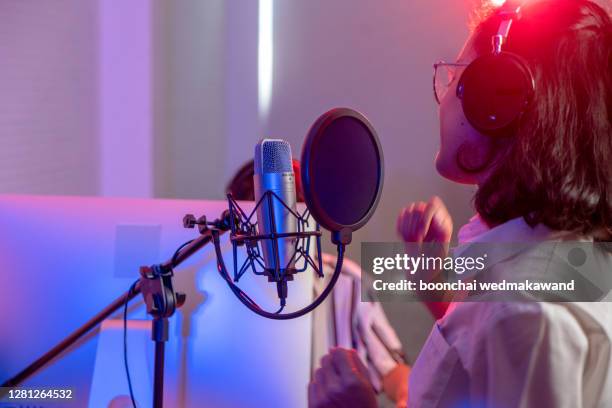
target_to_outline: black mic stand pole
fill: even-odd
[[[203,247],[212,242],[212,230],[223,232],[227,231],[231,228],[229,211],[226,210],[220,218],[212,222],[207,222],[205,217],[200,217],[197,221],[193,215],[186,215],[183,220],[184,228],[194,228],[197,224],[201,235],[192,241],[179,251],[169,260],[161,264],[140,268],[140,279],[134,287],[119,297],[75,331],[16,375],[1,384],[0,398],[4,397],[10,388],[18,386],[100,324],[106,319],[118,311],[127,302],[139,294],[143,295],[147,308],[147,312],[153,316],[152,329],[152,338],[155,343],[155,365],[153,407],[159,408],[163,407],[163,384],[165,343],[168,339],[168,318],[172,316],[177,308],[185,302],[185,294],[175,292],[172,283],[173,269],[179,265]]]

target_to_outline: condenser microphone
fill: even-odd
[[[291,148],[289,142],[279,139],[263,139],[255,146],[254,169],[254,186],[256,203],[261,202],[257,209],[257,221],[258,233],[264,235],[275,233],[280,234],[297,232],[296,218],[291,212],[296,210],[296,189],[295,176],[293,170]],[[287,274],[284,286],[286,292],[286,280],[291,279],[290,276],[294,268],[295,238],[290,237],[276,239],[265,239],[261,241],[264,261],[266,272],[273,274],[278,272],[282,275]],[[278,252],[275,247],[275,240],[278,244]],[[265,195],[267,191],[273,193]]]

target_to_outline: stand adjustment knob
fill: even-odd
[[[195,216],[192,214],[186,214],[183,219],[183,224],[184,228],[193,229],[195,226],[197,222]]]
[[[184,228],[193,229],[198,224],[199,233],[204,234],[208,229],[209,222],[208,224],[205,214],[196,219],[193,214],[186,214],[183,219],[183,224]]]

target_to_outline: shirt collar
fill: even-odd
[[[479,215],[477,214],[471,218],[469,222],[458,231],[459,247],[466,243],[479,242],[535,242],[554,239],[558,236],[567,234],[567,232],[559,231],[554,231],[542,224],[539,224],[533,227],[526,223],[523,217],[517,217],[495,227],[489,228]]]
[[[459,244],[452,251],[453,257],[468,256],[480,256],[485,247],[483,243],[499,243],[503,245],[486,245],[487,259],[486,265],[490,266],[510,258],[531,247],[537,242],[576,238],[575,234],[564,231],[554,231],[542,224],[538,224],[533,227],[526,223],[523,217],[518,217],[492,228],[488,228],[480,216],[476,214],[459,232]]]

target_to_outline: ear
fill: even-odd
[[[497,155],[496,143],[494,139],[483,135],[478,135],[480,140],[468,141],[465,142],[458,148],[456,158],[457,166],[463,171],[470,174],[474,174],[483,172],[488,169],[493,162]]]

